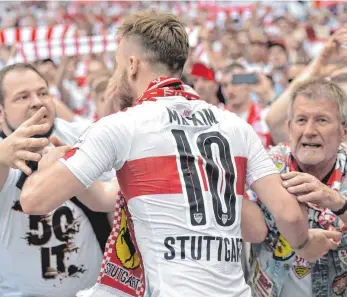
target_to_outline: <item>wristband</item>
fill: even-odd
[[[347,199],[341,209],[340,209],[336,211],[332,211],[335,215],[339,216],[344,214],[347,210]]]

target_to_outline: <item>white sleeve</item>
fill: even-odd
[[[90,126],[80,137],[76,143],[72,151],[68,152],[60,161],[87,187],[96,181],[105,171],[109,171],[113,168],[117,170],[121,168],[128,158],[130,152],[133,132],[133,121],[124,113],[119,113],[104,118]]]
[[[247,153],[248,159],[247,166],[246,183],[249,188],[253,183],[259,179],[268,175],[275,174],[279,173],[276,167],[270,157],[265,150],[259,138],[251,126],[247,124],[247,128],[246,137],[247,137],[246,142],[248,146],[248,155]]]

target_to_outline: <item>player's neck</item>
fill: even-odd
[[[137,80],[135,83],[135,89],[134,87],[135,94],[134,94],[136,99],[137,98],[143,94],[147,89],[149,85],[151,82],[159,77],[170,77],[174,76],[166,71],[160,71],[156,72],[150,71],[148,67],[147,69],[144,69],[144,75],[139,75]]]

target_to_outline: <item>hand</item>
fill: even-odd
[[[47,138],[31,138],[31,136],[36,135],[44,134],[50,129],[50,125],[46,123],[41,125],[40,123],[46,113],[46,108],[42,108],[31,117],[31,118],[24,122],[10,135],[0,143],[0,165],[12,168],[19,169],[29,176],[32,172],[25,162],[29,161],[38,161],[42,158],[39,152],[47,146],[49,142]]]
[[[41,159],[38,164],[38,170],[43,170],[49,167],[59,159],[63,157],[71,148],[72,147],[68,146],[60,140],[54,136],[50,137],[51,145],[52,146],[48,146],[43,150],[43,154]]]
[[[258,80],[258,84],[251,86],[252,91],[256,93],[260,98],[262,103],[266,103],[273,99],[275,95],[273,89],[271,80],[263,73],[259,72],[261,73],[257,73]]]
[[[321,229],[309,229],[309,240],[307,245],[302,249],[296,251],[297,255],[301,257],[310,262],[314,262],[318,259],[326,254],[331,250],[335,250],[338,246],[341,239],[342,234],[336,231],[329,231]]]
[[[339,53],[342,46],[346,47],[347,45],[347,25],[344,25],[344,26],[335,32],[329,39],[325,45],[317,58],[316,64],[314,68],[314,71],[315,75],[320,75],[323,70],[322,68],[328,63],[333,55]]]
[[[343,199],[338,192],[325,185],[316,178],[310,174],[293,171],[292,172],[281,174],[282,180],[283,178],[282,184],[290,193],[296,195],[299,202],[305,203],[310,202],[316,205],[321,208],[327,208],[331,210],[335,211],[341,208],[341,202],[343,206]]]

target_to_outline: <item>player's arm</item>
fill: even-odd
[[[282,185],[282,181],[276,167],[262,145],[261,142],[252,128],[248,126],[247,133],[248,153],[247,174],[246,179],[247,183],[256,194],[260,200],[269,210],[275,220],[279,230],[293,248],[300,246],[308,239],[308,219],[302,211],[296,198],[287,191]]]
[[[295,196],[291,195],[281,184],[281,179],[279,174],[272,174],[263,177],[254,182],[251,187],[261,201],[268,209],[273,216],[280,232],[294,249],[304,243],[308,237],[308,222],[307,215],[302,208],[300,208]]]
[[[27,179],[23,187],[20,198],[20,201],[23,211],[28,214],[45,214],[60,206],[64,202],[68,200],[73,196],[77,196],[84,191],[85,187],[81,181],[63,164],[57,161],[50,167],[36,172],[29,177]]]
[[[37,214],[46,213],[59,206],[65,201],[74,196],[81,196],[84,189],[89,187],[106,171],[110,171],[116,163],[116,156],[120,163],[123,155],[130,151],[128,146],[131,141],[126,140],[130,138],[129,131],[129,124],[127,128],[121,116],[112,115],[112,120],[105,118],[95,123],[87,135],[78,149],[74,149],[61,159],[48,168],[40,170],[28,178],[21,193],[21,204],[24,212],[28,213]],[[91,189],[93,194],[94,189],[98,192],[97,188]],[[123,138],[124,134],[129,138]],[[108,124],[112,122],[112,127]]]
[[[93,183],[94,184],[77,195],[77,198],[92,211],[101,212],[108,212],[112,213],[112,221],[113,219],[113,214],[115,207],[117,194],[119,190],[119,185],[116,179],[108,182],[95,181],[97,182]]]
[[[264,241],[267,235],[268,231],[264,218],[264,216],[260,208],[256,203],[244,198],[242,202],[241,225],[242,236],[243,240],[248,242],[255,243],[260,243]]]

